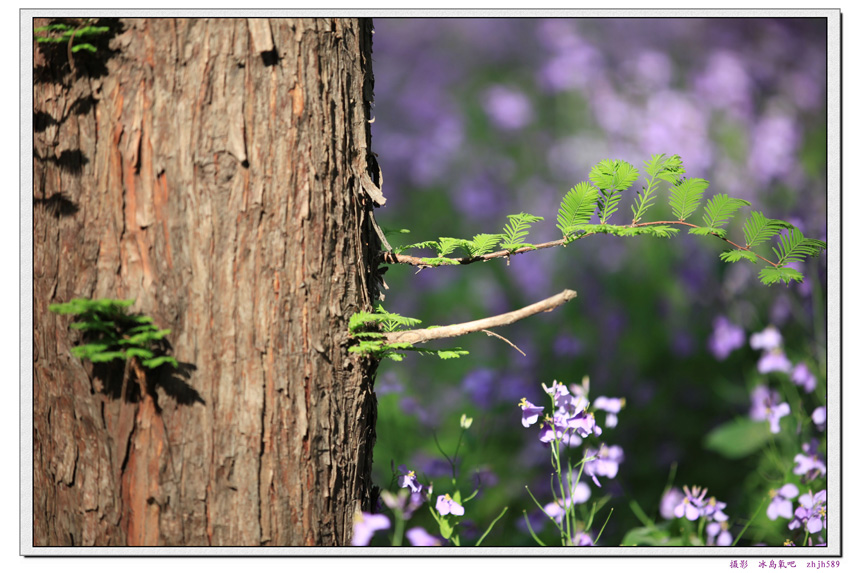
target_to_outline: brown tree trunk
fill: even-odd
[[[124,19],[110,21],[96,53],[76,52],[69,66],[66,46],[39,44],[34,47],[33,546],[104,545],[239,546],[345,545],[351,539],[353,512],[368,505],[375,404],[371,383],[375,364],[347,352],[347,319],[353,311],[370,309],[374,285],[370,262],[378,247],[367,216],[372,206],[360,182],[367,179],[370,141],[368,122],[372,85],[369,21],[332,19]],[[142,393],[120,396],[123,366],[96,367],[69,354],[80,339],[69,318],[49,312],[48,305],[76,298],[137,299],[131,310],[151,316],[159,327],[172,329],[167,339],[180,368],[164,366],[146,373]]]

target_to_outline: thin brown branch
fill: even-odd
[[[387,333],[384,340],[388,343],[408,343],[415,344],[437,339],[455,337],[496,327],[508,325],[538,313],[550,311],[577,296],[575,291],[565,290],[558,294],[515,311],[491,317],[463,323],[434,328],[411,330]]]
[[[514,251],[503,250],[473,257],[446,258],[452,262],[448,265],[428,263],[427,259],[431,259],[434,257],[422,257],[399,254],[389,251],[382,251],[381,256],[382,262],[390,264],[404,264],[424,268],[442,266],[453,266],[470,264],[532,251],[560,246],[564,246],[569,242],[565,239],[556,240],[521,248]],[[619,228],[634,228],[658,225],[682,225],[698,229],[701,226],[683,221],[650,221],[652,222],[637,223],[626,225],[618,225]],[[712,233],[712,235],[740,250],[750,252],[758,258],[774,267],[779,267],[779,265],[753,251],[726,238]],[[593,231],[577,236],[575,241],[595,234]]]
[[[734,247],[739,250],[750,252],[758,258],[774,267],[779,267],[779,265],[751,250],[750,248],[742,246],[726,238],[713,233],[710,233],[714,236],[733,246]],[[674,224],[685,225],[690,227],[699,228],[698,225],[693,224],[682,221],[657,221],[653,222],[649,222],[630,225],[632,227],[638,227],[663,224],[664,225]]]
[[[69,39],[67,46],[67,55],[70,67],[71,76],[72,76],[74,82],[74,77],[76,73],[76,68],[74,63],[73,48],[73,43],[76,36],[79,31],[86,26],[89,21],[88,19],[80,22],[79,26],[75,29]]]
[[[502,336],[496,333],[489,330],[483,330],[483,332],[488,335],[493,336],[500,339],[505,342],[518,351],[524,356],[527,354],[518,347],[509,340]]]
[[[514,251],[503,250],[473,257],[469,257],[449,258],[454,264],[465,265],[497,258],[506,257],[516,254],[564,245],[566,239],[561,239],[539,244],[528,247],[523,247]],[[408,255],[398,254],[388,251],[383,251],[381,255],[382,262],[390,264],[404,264],[421,267],[425,267],[446,266],[447,265],[438,265],[428,264],[426,259],[433,257],[420,257]]]

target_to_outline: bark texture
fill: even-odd
[[[379,246],[367,216],[372,206],[359,180],[368,175],[370,141],[368,121],[372,87],[369,21],[332,19],[124,19],[111,21],[95,55],[78,51],[70,68],[65,47],[36,46],[34,68],[34,264],[33,546],[80,545],[257,546],[344,545],[351,537],[353,512],[368,503],[375,406],[371,383],[375,364],[347,352],[347,318],[355,311],[369,309],[375,287],[370,263]],[[169,345],[180,366],[131,373],[139,389],[122,395],[123,365],[94,366],[69,354],[79,339],[68,318],[49,312],[48,305],[74,298],[137,299],[132,310],[151,316],[161,328],[170,328]]]

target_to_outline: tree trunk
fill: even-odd
[[[372,205],[360,182],[369,174],[370,137],[368,123],[372,89],[370,21],[331,19],[101,19],[111,30],[92,42],[99,51],[69,54],[68,45],[37,44],[34,51],[33,545],[328,546],[348,544],[355,510],[368,507],[375,407],[371,385],[376,363],[347,352],[348,316],[370,308],[376,284],[371,263],[379,247],[368,216]],[[75,298],[137,299],[131,310],[151,316],[160,328],[169,328],[170,352],[181,364],[146,371],[139,393],[122,393],[123,364],[96,367],[69,354],[80,338],[67,317],[49,312],[48,305]]]

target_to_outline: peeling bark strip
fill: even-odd
[[[62,57],[35,48],[34,114],[41,119],[34,136],[34,230],[34,546],[83,545],[259,546],[346,545],[350,539],[355,509],[368,506],[375,406],[370,381],[376,364],[347,352],[348,316],[369,309],[376,282],[368,266],[380,247],[369,216],[372,203],[362,185],[371,144],[368,126],[372,82],[369,21],[348,19],[110,19],[109,48],[78,57],[73,75]],[[181,368],[136,373],[123,393],[123,368],[82,363],[68,352],[78,341],[67,319],[48,312],[48,305],[77,297],[137,299],[134,307],[171,331],[168,340]],[[50,197],[61,197],[63,209],[40,208]]]

